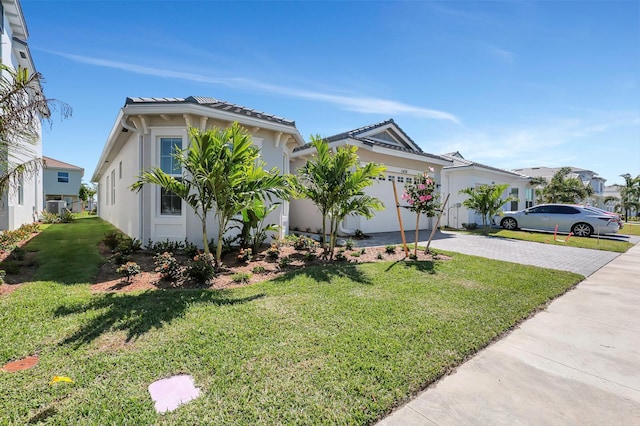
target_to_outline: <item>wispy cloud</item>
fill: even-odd
[[[221,85],[246,90],[256,90],[273,94],[328,103],[350,111],[369,113],[393,115],[406,115],[422,118],[451,121],[457,124],[461,121],[454,115],[447,112],[407,104],[393,100],[357,95],[350,96],[289,87],[266,83],[247,78],[227,77],[222,77],[143,66],[135,64],[48,50],[42,50],[48,53],[79,63],[101,67],[114,69],[137,74],[216,85]]]
[[[636,127],[640,124],[637,113],[623,112],[614,117],[610,116],[597,119],[553,119],[541,124],[518,126],[508,126],[479,129],[466,128],[454,135],[439,141],[436,146],[439,152],[459,151],[465,158],[485,164],[509,169],[518,167],[546,165],[550,166],[573,165],[568,163],[575,161],[583,162],[596,160],[588,157],[594,153],[589,149],[602,135],[619,128]],[[584,168],[589,165],[576,165]]]
[[[515,57],[514,53],[505,49],[492,45],[486,44],[485,46],[490,54],[498,58],[511,63],[514,61]]]

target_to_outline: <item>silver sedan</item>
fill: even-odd
[[[563,233],[571,233],[577,236],[588,237],[594,234],[600,235],[617,233],[620,227],[614,217],[578,206],[562,204],[543,204],[519,211],[509,211],[493,217],[493,222],[505,229],[513,230],[518,228],[546,231],[554,231],[557,226],[557,231]]]

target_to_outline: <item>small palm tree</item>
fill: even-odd
[[[517,198],[511,195],[503,200],[501,196],[508,187],[508,184],[496,184],[492,185],[482,185],[476,188],[467,188],[459,191],[458,193],[470,195],[462,204],[466,207],[473,210],[482,217],[482,221],[483,227],[486,233],[492,216],[498,214],[502,206],[506,203],[512,201],[517,201]]]
[[[383,166],[375,163],[369,163],[363,166],[359,165],[359,158],[356,153],[358,147],[350,146],[339,147],[333,154],[329,149],[328,143],[318,135],[311,136],[311,144],[316,150],[316,155],[298,170],[300,181],[298,188],[299,195],[309,199],[316,205],[322,216],[322,233],[325,258],[331,258],[335,247],[339,224],[347,215],[360,215],[371,218],[376,210],[380,210],[385,207],[379,199],[369,196],[364,193],[365,188],[371,185],[378,176],[387,169]],[[326,223],[328,218],[330,226],[329,239],[328,245],[326,239]]]
[[[208,213],[213,210],[215,215],[218,227],[218,238],[215,256],[215,265],[220,268],[224,235],[232,218],[250,205],[254,199],[264,200],[272,197],[287,198],[290,193],[289,177],[280,175],[276,168],[264,170],[265,163],[259,159],[259,151],[252,143],[251,135],[236,122],[225,129],[215,128],[202,132],[194,128],[189,130],[191,143],[188,149],[175,152],[174,157],[182,168],[182,178],[171,177],[158,167],[154,167],[140,176],[138,181],[132,185],[131,190],[139,190],[146,183],[156,184],[180,197],[191,207],[202,222],[203,243],[205,254],[209,254],[206,223]]]
[[[584,200],[593,195],[593,188],[589,185],[585,185],[578,177],[571,177],[572,171],[570,167],[563,167],[556,172],[542,191],[544,202],[551,203],[575,203]]]

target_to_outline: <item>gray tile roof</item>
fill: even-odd
[[[295,121],[258,111],[245,107],[209,97],[194,96],[190,96],[186,98],[169,98],[165,97],[161,98],[147,97],[126,97],[125,106],[129,105],[152,104],[196,104],[208,107],[213,109],[254,118],[288,126],[295,127]]]
[[[395,123],[393,119],[390,119],[385,121],[365,126],[325,138],[325,139],[329,144],[347,139],[354,139],[359,141],[368,146],[378,146],[399,151],[441,160],[451,161],[440,156],[423,152],[421,148]],[[379,140],[366,137],[359,137],[359,135],[384,126],[389,124],[393,124],[395,130],[401,133],[403,137],[407,139],[410,143],[414,145],[416,149],[412,149],[396,145],[383,142]],[[302,151],[311,148],[311,142],[304,145],[296,148],[295,147],[294,152]]]
[[[445,166],[445,168],[450,169],[461,167],[466,167],[473,166],[489,170],[496,171],[508,174],[525,178],[528,178],[529,176],[513,171],[494,167],[479,163],[464,159],[459,152],[455,152],[451,153],[441,154],[441,156],[453,162],[453,166]]]

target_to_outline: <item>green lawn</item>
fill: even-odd
[[[557,241],[552,233],[519,230],[515,231],[492,228],[487,231],[481,229],[458,231],[460,230],[446,229],[449,231],[461,232],[482,235],[488,235],[494,237],[505,238],[556,245],[562,245],[581,248],[585,248],[617,252],[622,253],[627,251],[633,244],[627,242],[601,238],[594,236],[589,238],[572,236],[567,240],[567,235],[557,235]],[[623,235],[627,227],[625,224],[625,228],[619,233]],[[636,234],[627,234],[631,236]]]
[[[640,236],[640,224],[636,223],[625,223],[623,228],[619,232],[620,234],[627,235]]]
[[[39,280],[0,298],[0,364],[37,353],[41,362],[32,369],[16,373],[0,372],[0,424],[26,424],[40,421],[59,424],[369,424],[379,419],[548,302],[583,279],[579,275],[452,253],[449,261],[403,263],[384,262],[357,266],[346,264],[295,271],[270,282],[227,291],[193,290],[162,290],[123,294],[91,294],[88,283],[100,262],[95,246],[109,225],[94,217],[49,227],[26,246],[38,252]],[[191,374],[202,393],[198,399],[164,416],[156,415],[146,387],[153,381],[179,373]],[[76,383],[47,384],[55,374],[72,377]]]

